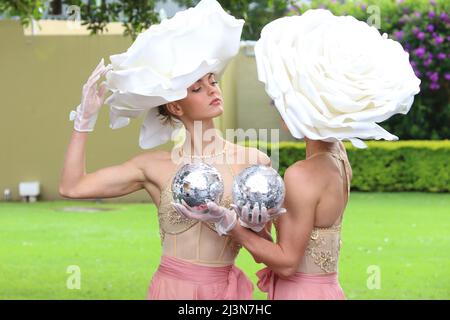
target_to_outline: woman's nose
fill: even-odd
[[[213,85],[215,84],[208,84],[208,92],[211,96],[211,94],[215,94],[219,92],[217,84]]]

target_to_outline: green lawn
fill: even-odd
[[[0,203],[0,299],[144,299],[148,284],[159,262],[160,245],[155,206],[148,204],[98,204],[84,201],[28,203]],[[340,280],[347,297],[351,299],[450,299],[450,194],[398,193],[353,193],[344,219],[343,230],[343,243],[340,262]],[[263,266],[255,263],[244,248],[236,263],[256,282],[255,272]],[[67,289],[68,267],[75,265],[81,269],[81,289]],[[67,212],[59,210],[69,206],[84,206],[110,208],[115,210],[89,213]],[[367,283],[371,275],[367,268],[379,268],[381,283],[380,289],[369,289]],[[265,299],[265,295],[256,289],[254,299]]]

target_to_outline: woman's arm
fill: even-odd
[[[59,185],[59,192],[61,196],[74,199],[84,199],[103,198],[118,197],[142,189],[146,180],[141,165],[144,155],[139,155],[129,160],[122,164],[101,169],[91,173],[86,173],[85,164],[85,148],[88,136],[88,133],[74,130],[66,153]]]
[[[142,154],[120,165],[110,167],[98,170],[92,173],[87,174],[85,168],[85,156],[86,142],[88,138],[88,132],[93,132],[99,112],[104,100],[106,92],[106,86],[103,82],[97,90],[97,83],[99,79],[111,70],[111,65],[105,66],[102,58],[100,62],[89,77],[87,82],[83,85],[81,103],[75,110],[71,112],[71,120],[74,120],[74,128],[66,154],[59,184],[59,191],[60,195],[68,198],[104,198],[121,196],[138,190],[144,188],[145,177],[141,164]]]
[[[273,243],[238,225],[229,233],[251,253],[257,263],[262,262],[279,275],[284,277],[288,277],[296,272],[303,256],[305,250],[309,242],[309,238],[314,224],[315,209],[317,204],[317,192],[312,186],[314,182],[312,174],[301,165],[297,165],[297,168],[290,168],[286,171],[285,178],[286,191],[285,204],[287,212],[278,218],[278,236],[277,243]]]
[[[271,233],[272,227],[272,222],[270,221],[268,222],[267,222],[263,229],[259,232],[257,234],[261,237],[271,242],[273,242],[273,238]]]

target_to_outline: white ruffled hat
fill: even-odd
[[[273,100],[278,111],[294,137],[300,139],[307,137],[313,140],[335,141],[340,140],[349,140],[357,147],[366,147],[362,140],[375,139],[395,140],[399,139],[377,124],[396,114],[405,114],[409,112],[415,96],[420,90],[420,80],[415,75],[410,63],[408,54],[397,41],[387,38],[386,34],[381,35],[376,28],[351,16],[334,16],[330,11],[322,9],[310,9],[300,16],[283,17],[272,21],[263,28],[261,35],[255,46],[258,77],[265,85],[266,92]]]
[[[144,149],[152,148],[165,143],[170,140],[175,130],[181,128],[182,124],[178,121],[175,128],[169,124],[163,124],[158,114],[158,106],[185,98],[187,94],[187,88],[208,73],[215,73],[219,78],[230,60],[238,53],[244,20],[235,18],[225,12],[216,0],[202,0],[197,6],[177,13],[173,18],[164,20],[159,25],[153,25],[147,30],[140,34],[128,50],[123,53],[110,56],[111,63],[113,68],[106,76],[106,86],[112,93],[104,103],[110,106],[110,128],[115,129],[121,128],[129,124],[131,118],[135,118],[147,113],[141,129],[139,143],[140,147]]]

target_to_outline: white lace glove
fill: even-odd
[[[88,80],[84,85],[82,91],[82,97],[80,105],[77,106],[76,111],[71,111],[70,116],[69,115],[70,121],[74,121],[74,130],[81,132],[89,132],[93,131],[99,112],[104,100],[106,91],[106,87],[105,83],[102,83],[97,91],[97,82],[100,78],[102,76],[112,69],[112,65],[104,66],[104,59],[102,58],[100,62],[90,76]]]
[[[233,204],[231,205],[236,212],[239,217],[239,222],[242,227],[248,228],[256,232],[259,232],[263,229],[267,222],[277,217],[286,212],[286,208],[281,208],[277,209],[275,208],[267,210],[268,209],[262,205],[261,211],[257,205],[252,209],[250,209],[250,204],[246,203],[241,209]]]
[[[221,206],[219,206],[213,202],[207,202],[208,211],[205,213],[199,213],[187,205],[186,202],[182,201],[183,204],[176,203],[172,202],[174,209],[180,214],[188,218],[197,220],[205,222],[211,222],[215,224],[216,231],[220,235],[225,235],[236,226],[237,220],[236,213],[233,211]]]

